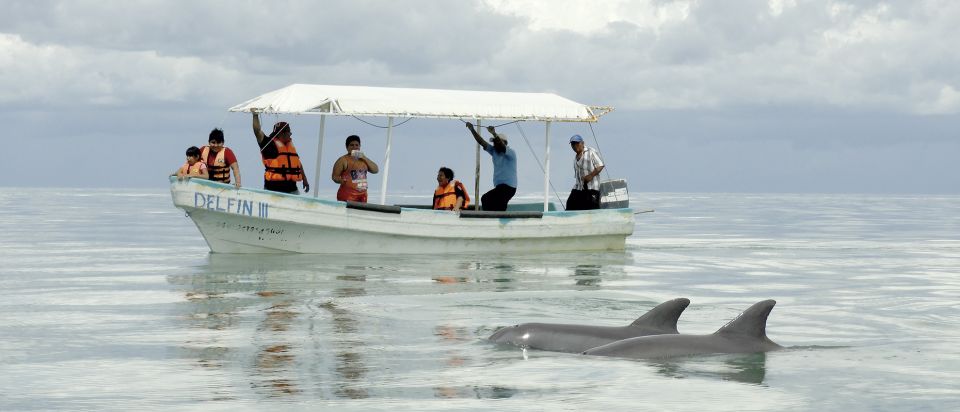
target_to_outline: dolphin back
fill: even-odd
[[[743,353],[766,352],[783,348],[768,338],[765,333],[766,322],[769,314],[776,303],[774,300],[765,300],[755,304],[712,334],[701,335],[666,334],[629,338],[590,349],[582,353],[588,355],[609,356],[631,358],[660,358],[717,353]]]
[[[715,335],[736,336],[743,336],[771,344],[779,348],[780,346],[770,340],[766,335],[766,325],[769,315],[776,304],[775,300],[770,299],[756,303],[743,312],[736,318],[729,322],[714,333]]]
[[[669,333],[674,334],[679,333],[677,329],[677,323],[679,318],[683,312],[690,304],[690,300],[686,298],[677,298],[660,304],[631,323],[630,327],[641,328],[649,328],[661,330],[664,333]]]
[[[487,340],[495,343],[508,344],[524,348],[573,353],[577,353],[613,342],[639,336],[667,334],[677,334],[677,320],[690,301],[685,298],[678,298],[660,304],[627,326],[602,326],[567,324],[527,323],[501,328],[493,333]]]

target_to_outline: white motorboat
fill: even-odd
[[[347,253],[455,253],[580,251],[624,249],[625,239],[634,231],[634,211],[625,206],[626,189],[617,190],[616,207],[585,211],[551,211],[548,197],[549,173],[544,173],[544,197],[542,210],[535,210],[496,212],[464,210],[459,213],[412,206],[386,205],[393,120],[398,117],[471,119],[477,120],[500,119],[546,122],[545,170],[549,171],[549,132],[551,122],[595,122],[612,108],[583,105],[553,94],[537,93],[512,93],[295,84],[260,96],[233,107],[229,111],[294,114],[315,114],[321,116],[315,183],[319,181],[325,121],[328,116],[388,117],[387,142],[379,204],[344,202],[245,188],[199,179],[179,180],[172,176],[170,187],[174,205],[184,210],[195,223],[214,253],[311,253],[324,254]]]

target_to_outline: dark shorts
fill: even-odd
[[[287,193],[299,193],[297,182],[293,181],[268,181],[264,180],[264,190],[280,192]]]
[[[483,211],[506,211],[508,203],[516,193],[516,188],[510,186],[505,184],[500,184],[484,194],[481,198],[481,206]]]
[[[573,189],[567,199],[566,210],[585,210],[600,209],[600,192],[597,190],[583,190]]]

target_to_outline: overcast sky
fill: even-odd
[[[574,132],[588,137],[589,146],[599,146],[611,177],[628,178],[632,192],[960,193],[960,2],[847,0],[639,1],[234,1],[81,1],[5,0],[0,17],[0,115],[5,126],[0,186],[164,188],[167,175],[182,163],[185,147],[204,144],[211,127],[224,128],[228,145],[239,155],[245,186],[262,188],[262,170],[248,115],[225,112],[228,107],[271,90],[298,83],[556,93],[584,104],[613,106],[617,109],[594,126],[598,142],[586,124],[553,127],[551,172],[556,190],[567,191],[572,184],[571,151],[565,140]],[[438,166],[447,165],[472,187],[475,144],[459,121],[414,120],[396,129],[389,181],[391,191],[431,191]],[[348,134],[360,134],[367,155],[383,164],[385,131],[349,118],[335,118],[328,123],[318,187],[322,196],[334,197],[329,171]],[[520,156],[520,193],[542,192],[541,171],[527,141],[542,161],[543,127],[537,124],[503,126]],[[294,138],[313,178],[317,147],[317,116],[291,116]],[[489,157],[483,154],[481,190],[490,189]],[[379,188],[382,175],[371,178],[371,187]]]

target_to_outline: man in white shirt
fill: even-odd
[[[599,209],[600,203],[599,182],[596,178],[605,167],[597,151],[586,146],[581,136],[577,134],[570,138],[571,149],[575,152],[574,170],[576,182],[567,200],[566,210],[582,210]]]

